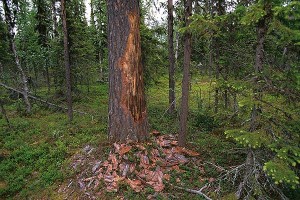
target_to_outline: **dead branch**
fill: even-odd
[[[192,194],[197,194],[202,196],[206,199],[208,200],[212,200],[212,199],[202,192],[200,191],[204,188],[202,188],[199,190],[195,190],[181,187],[172,185],[174,188],[186,191],[187,192],[194,193]]]
[[[68,108],[55,104],[39,98],[30,94],[28,94],[28,97],[34,100],[44,104],[48,105],[48,107],[53,107],[58,108],[58,109],[67,111],[68,109]],[[0,86],[1,86],[7,89],[8,90],[10,90],[18,93],[24,95],[24,92],[21,91],[14,88],[8,86],[0,82]],[[83,112],[84,111],[73,110],[73,112],[85,115],[89,115],[93,117],[95,117],[89,113]]]
[[[213,166],[219,170],[222,171],[228,171],[226,169],[222,167],[217,165],[210,162],[204,162],[204,164],[208,164]]]

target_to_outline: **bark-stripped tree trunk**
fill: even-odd
[[[180,129],[178,141],[180,146],[185,146],[186,142],[187,128],[188,110],[189,106],[188,107],[189,91],[189,70],[191,58],[191,33],[189,32],[185,32],[184,37],[184,62],[183,71],[182,92],[181,104],[180,121]],[[189,26],[190,22],[190,19],[189,19],[192,14],[192,0],[186,0],[184,1],[185,7],[185,27]]]
[[[62,20],[64,36],[64,59],[65,67],[66,85],[66,95],[67,99],[68,115],[69,121],[70,123],[73,119],[72,99],[71,74],[70,57],[69,53],[68,38],[68,33],[66,15],[66,11],[65,0],[61,0],[61,4]]]
[[[140,28],[140,18],[139,1],[137,0],[123,1],[107,0],[108,18],[108,30],[109,52],[109,137],[111,141],[145,141],[148,137],[148,128],[146,104],[144,91],[143,72],[141,57]]]
[[[175,59],[174,50],[173,23],[173,0],[168,0],[168,34],[169,54],[169,105],[170,103],[169,112],[170,114],[174,113],[175,109]]]
[[[18,54],[17,55],[17,50],[14,39],[14,24],[12,20],[12,17],[10,9],[8,4],[9,2],[8,0],[4,0],[3,3],[3,5],[5,13],[5,17],[8,28],[9,33],[9,37],[11,46],[14,56],[16,65],[20,73],[20,76],[22,83],[23,98],[26,105],[26,112],[29,113],[31,112],[31,105],[28,97],[29,89],[27,81],[27,77],[21,65]]]

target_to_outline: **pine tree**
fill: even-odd
[[[109,0],[107,2],[108,14],[109,67],[110,67],[109,84],[109,136],[112,141],[120,141],[124,142],[133,141],[145,141],[148,137],[148,128],[146,102],[145,99],[143,77],[143,70],[141,58],[140,27],[140,12],[139,3],[137,0],[116,2],[118,1]]]

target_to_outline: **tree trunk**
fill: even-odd
[[[175,63],[174,46],[173,41],[174,43],[173,30],[173,0],[168,0],[168,34],[169,52],[169,105],[170,103],[169,112],[170,114],[174,113],[175,109]]]
[[[37,20],[36,29],[38,33],[38,43],[43,47],[47,47],[47,34],[48,30],[47,25],[48,27],[47,18],[48,13],[47,9],[47,5],[45,0],[37,0],[37,1],[33,3],[35,3],[37,7],[37,12],[35,17]]]
[[[213,78],[212,77],[212,72],[214,63],[213,62],[213,49],[212,51],[213,47],[212,49],[213,43],[213,38],[211,38],[211,40],[209,42],[209,64],[208,71],[209,79]]]
[[[256,52],[254,69],[257,77],[255,78],[253,94],[253,99],[256,100],[261,101],[262,99],[262,88],[259,82],[260,78],[261,80],[260,74],[261,74],[263,70],[264,54],[264,45],[265,39],[267,32],[267,21],[271,14],[271,4],[267,3],[264,6],[264,10],[265,10],[267,14],[258,21],[257,28],[257,41]],[[254,104],[252,110],[251,116],[250,131],[256,131],[259,126],[259,120],[262,110],[261,105],[259,104]]]
[[[56,0],[52,0],[52,8],[53,16],[52,14],[53,25],[53,29],[54,37],[56,38],[58,35],[57,27],[58,27],[57,23],[56,12],[56,5],[55,7]]]
[[[138,0],[124,1],[107,0],[108,20],[108,30],[109,52],[109,137],[111,141],[120,141],[124,142],[133,141],[144,141],[149,137],[148,130],[147,113],[145,96],[144,91],[143,70],[141,58],[140,25],[140,13]]]
[[[220,40],[218,37],[213,41],[215,42],[214,47],[216,51],[216,58],[215,56],[216,64],[216,81],[217,83],[220,78],[220,72],[221,74],[220,67]],[[224,0],[219,0],[217,1],[216,2],[216,6],[215,8],[219,16],[223,15],[225,12],[224,4]],[[219,95],[220,91],[218,87],[215,90],[215,113],[219,112],[218,111],[219,101]],[[224,95],[225,99],[226,102],[227,100],[227,90]],[[224,106],[227,107],[227,105]],[[213,14],[212,15],[213,17]]]
[[[10,8],[9,9],[8,2],[10,1],[4,0],[3,3],[3,5],[5,13],[6,22],[8,26],[9,36],[11,46],[15,60],[16,65],[20,73],[22,83],[23,89],[22,87],[24,101],[26,105],[26,112],[29,113],[31,112],[31,105],[28,97],[29,89],[27,81],[27,77],[23,69],[19,60],[19,57],[17,53],[17,49],[14,40],[14,25],[12,19]]]
[[[176,32],[176,40],[175,55],[175,63],[177,64],[178,63],[178,59],[179,45],[179,34],[180,33]]]
[[[249,150],[248,151],[245,163],[245,173],[243,179],[244,180],[240,182],[237,192],[235,194],[237,199],[241,199],[242,196],[248,182],[249,182],[249,177],[250,179],[252,175],[254,170],[254,155],[253,151]],[[243,199],[247,199],[249,198],[245,198]]]
[[[4,68],[1,62],[0,63],[0,80],[2,81],[4,78]]]
[[[87,89],[89,95],[90,92],[90,77],[89,70],[87,70],[86,76],[87,84]]]
[[[187,31],[184,35],[184,59],[182,89],[181,111],[180,114],[180,129],[178,141],[180,146],[185,146],[186,142],[187,128],[188,108],[189,108],[188,104],[189,94],[189,70],[191,58],[191,33]],[[185,7],[185,27],[189,26],[190,22],[189,18],[192,14],[192,0],[186,0],[184,1]]]
[[[256,49],[255,66],[255,72],[258,73],[262,72],[263,67],[264,51],[264,45],[265,37],[267,30],[265,17],[258,22],[257,33],[257,44]]]
[[[68,43],[68,31],[67,26],[66,13],[65,0],[61,0],[61,5],[62,19],[64,38],[64,59],[65,67],[66,85],[66,95],[67,99],[68,115],[69,121],[70,123],[73,119],[72,99],[72,95],[71,72],[70,59]]]
[[[235,91],[233,94],[233,107],[234,113],[237,113],[239,111],[239,107],[237,99],[237,94]]]
[[[217,38],[215,41],[214,39],[214,45],[216,53],[215,57],[216,63],[215,61],[216,65],[216,69],[215,73],[216,79],[216,83],[219,81],[220,77],[220,70],[219,59],[220,59],[219,44]],[[215,108],[214,112],[217,113],[218,113],[219,101],[219,92],[220,92],[218,87],[218,83],[216,86],[215,93],[215,101],[214,110]]]
[[[7,124],[10,129],[11,127],[9,120],[7,116],[6,111],[3,104],[4,104],[0,98],[0,109],[3,116],[4,117]]]
[[[99,81],[102,82],[103,82],[103,74],[102,59],[101,51],[100,49],[98,55],[99,69]],[[101,43],[100,41],[99,48],[101,47]]]
[[[50,92],[51,88],[50,77],[48,63],[46,63],[45,71],[46,75],[47,89],[48,95]]]

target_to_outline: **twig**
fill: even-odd
[[[174,188],[186,191],[192,193],[200,195],[204,197],[204,198],[208,200],[212,200],[212,199],[203,193],[201,192],[202,188],[199,190],[195,190],[181,187],[172,185]]]
[[[173,101],[165,111],[159,120],[160,121],[169,110],[173,104],[174,104],[176,99],[174,100]]]
[[[210,162],[204,162],[204,164],[209,164],[222,171],[228,171],[226,169],[222,167],[217,165]]]
[[[65,200],[69,199],[69,198],[75,191],[75,189],[73,189],[70,193],[69,192],[65,198],[64,197]]]

